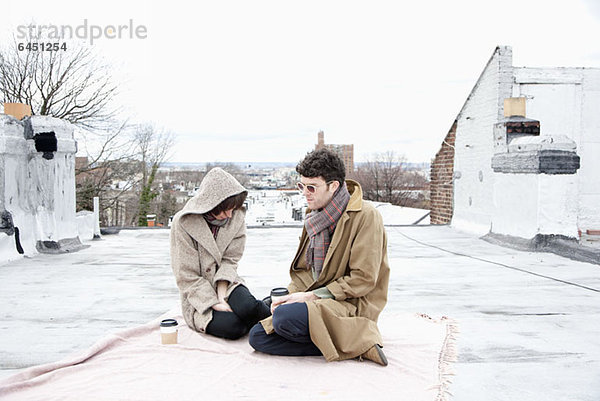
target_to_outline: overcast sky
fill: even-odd
[[[478,0],[429,1],[274,1],[196,1],[191,3],[156,1],[28,1],[4,0],[0,17],[0,39],[5,43],[23,23],[81,26],[86,18],[89,25],[101,26],[133,24],[147,29],[146,38],[97,39],[92,46],[115,67],[115,80],[122,82],[119,103],[134,121],[150,122],[175,132],[178,140],[171,161],[188,162],[233,161],[297,161],[315,145],[318,130],[324,130],[326,143],[354,143],[356,160],[362,160],[377,152],[392,150],[414,162],[430,161],[497,45],[512,46],[514,66],[577,66],[600,67],[600,2],[593,0],[546,1],[510,0],[489,2]]]

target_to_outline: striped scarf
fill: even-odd
[[[322,270],[325,258],[331,242],[331,236],[334,231],[338,221],[348,204],[350,196],[345,183],[334,193],[332,200],[322,209],[318,211],[313,211],[307,215],[304,224],[310,239],[309,245],[306,254],[306,262],[311,268],[315,277],[319,276]]]

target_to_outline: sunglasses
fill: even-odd
[[[328,185],[332,183],[334,181],[329,181],[324,184],[320,185],[315,185],[309,184],[311,185],[306,185],[301,182],[299,182],[297,183],[297,187],[299,191],[303,192],[305,188],[310,193],[315,193],[317,188],[323,185]]]

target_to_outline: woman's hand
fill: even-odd
[[[232,310],[225,299],[229,282],[220,279],[217,283],[217,296],[219,303],[212,306],[213,310],[224,312],[232,312]]]
[[[216,311],[225,312],[233,312],[231,308],[226,301],[222,301],[212,306],[212,309]]]
[[[217,297],[220,303],[225,302],[226,295],[229,283],[228,281],[220,280],[217,283],[216,287]]]

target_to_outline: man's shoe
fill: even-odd
[[[379,364],[383,366],[387,366],[388,364],[387,358],[383,352],[382,347],[376,344],[358,358],[360,360],[367,359]]]

